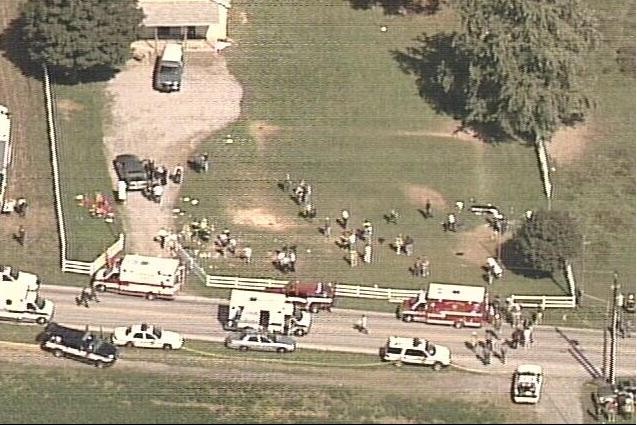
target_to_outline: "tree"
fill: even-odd
[[[30,59],[37,63],[45,63],[66,72],[74,73],[101,67],[115,69],[124,64],[130,56],[130,45],[135,39],[143,17],[143,12],[137,8],[137,0],[31,0],[24,5],[23,14],[24,25],[22,33]]]
[[[564,270],[565,265],[577,256],[581,249],[583,238],[577,220],[567,212],[561,211],[538,211],[533,214],[531,219],[526,222],[517,232],[514,238],[514,243],[516,250],[524,259],[526,264],[537,271],[546,272],[553,274],[556,270]]]
[[[454,35],[454,45],[469,59],[466,79],[462,78],[466,98],[464,124],[483,127],[494,127],[510,135],[532,142],[539,138],[548,141],[560,125],[582,120],[586,111],[594,104],[585,92],[581,77],[587,53],[595,47],[599,36],[595,28],[594,19],[578,0],[455,0],[453,4],[459,12],[464,32]]]

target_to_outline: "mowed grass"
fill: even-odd
[[[108,119],[104,83],[89,83],[73,85],[54,85],[57,103],[57,117],[59,133],[59,159],[63,212],[67,226],[68,259],[86,261],[92,261],[114,243],[122,229],[120,218],[116,211],[115,223],[108,223],[100,218],[91,218],[88,207],[82,206],[75,198],[78,194],[94,200],[97,192],[109,198],[114,207],[113,186],[108,173],[109,162],[105,159],[102,128],[102,123]]]
[[[203,259],[209,274],[281,277],[271,264],[272,253],[284,246],[296,245],[299,253],[298,271],[292,276],[303,279],[320,279],[382,287],[420,288],[428,281],[411,276],[409,270],[417,256],[427,255],[432,265],[432,280],[483,285],[481,266],[487,256],[495,254],[496,240],[478,240],[471,234],[484,226],[484,220],[465,212],[459,218],[466,226],[456,234],[442,232],[441,222],[457,200],[497,204],[514,222],[522,219],[524,210],[545,206],[534,151],[518,144],[485,145],[450,137],[455,124],[450,118],[436,114],[420,97],[413,77],[401,72],[391,53],[416,44],[415,38],[425,30],[430,33],[456,28],[455,18],[448,10],[430,17],[387,17],[377,10],[363,11],[351,9],[346,2],[327,5],[238,2],[234,5],[230,28],[236,43],[226,54],[232,72],[244,86],[243,119],[203,145],[213,158],[212,173],[187,176],[184,195],[199,198],[198,207],[184,206],[188,219],[209,216],[219,231],[226,227],[254,249],[256,262],[248,267],[235,260]],[[360,228],[367,217],[374,224],[374,262],[350,268],[344,251],[333,243],[341,231],[335,221],[343,207],[351,210],[353,227]],[[310,223],[298,216],[299,208],[278,186],[288,172],[295,183],[304,178],[312,187],[318,217]],[[492,288],[495,292],[525,294],[563,294],[563,288],[549,280],[529,280],[510,272]],[[399,233],[415,238],[414,257],[398,256],[388,247]],[[424,220],[419,210],[433,191],[440,193],[447,205],[434,205],[435,219]],[[327,241],[318,230],[327,215],[332,219],[333,238]],[[271,214],[260,226],[249,225],[239,216],[248,214],[258,221],[258,214]],[[382,217],[395,207],[401,215],[398,225],[387,224]],[[268,137],[259,137],[258,123],[264,128],[273,128]],[[225,143],[226,135],[231,133],[234,143]],[[245,13],[249,22],[242,24],[241,13]],[[387,33],[378,29],[387,24]]]

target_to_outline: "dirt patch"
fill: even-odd
[[[81,104],[70,99],[59,99],[56,103],[58,113],[65,121],[69,121],[74,113],[84,110],[84,106]]]
[[[279,135],[281,131],[281,128],[275,125],[270,124],[265,121],[252,121],[249,125],[249,133],[255,140],[259,149],[263,149],[267,143]]]
[[[452,121],[447,125],[443,126],[439,131],[419,130],[411,131],[399,131],[397,135],[408,136],[417,136],[428,137],[426,136],[449,138],[471,143],[478,148],[483,149],[486,147],[486,143],[482,139],[478,133],[468,128],[463,129],[460,123],[456,121]]]
[[[126,153],[154,160],[156,165],[162,165],[172,171],[177,164],[185,165],[187,160],[195,151],[200,142],[239,117],[242,88],[229,72],[222,56],[207,52],[187,52],[188,67],[184,75],[184,83],[181,91],[168,94],[152,90],[153,64],[138,64],[133,61],[113,79],[108,83],[107,91],[111,98],[112,119],[105,130],[104,141],[114,186],[116,182],[116,176],[110,162],[115,155]],[[124,228],[127,235],[127,250],[141,254],[164,256],[169,254],[152,241],[161,227],[171,229],[174,225],[172,209],[179,206],[179,185],[169,183],[165,188],[161,204],[156,204],[144,198],[138,193],[130,193],[123,212],[125,217]],[[186,170],[185,179],[189,178],[190,170]]]
[[[454,254],[463,253],[461,256],[466,262],[479,266],[485,265],[487,257],[493,256],[497,256],[497,235],[489,224],[484,224],[470,230],[460,233],[460,241],[454,250]],[[499,244],[502,245],[512,237],[512,232],[505,232],[500,238]]]
[[[586,150],[591,131],[588,125],[584,124],[573,127],[565,127],[557,131],[553,137],[551,142],[547,144],[547,151],[551,158],[557,163],[563,165],[576,161],[583,156]]]
[[[407,185],[403,190],[409,201],[418,206],[425,207],[427,200],[429,200],[433,208],[444,209],[450,205],[445,198],[438,192],[425,186],[411,184],[413,185]]]
[[[234,223],[240,225],[244,225],[262,229],[270,230],[278,232],[286,230],[293,226],[292,222],[276,215],[263,208],[251,208],[247,209],[237,209],[230,212]]]

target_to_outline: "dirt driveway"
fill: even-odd
[[[212,133],[224,127],[239,117],[242,88],[233,76],[229,74],[224,57],[210,52],[187,53],[182,91],[173,93],[161,93],[153,90],[152,85],[153,68],[151,64],[141,64],[133,61],[108,84],[107,92],[111,99],[112,121],[105,124],[104,139],[108,164],[115,188],[117,180],[111,161],[117,155],[127,153],[154,160],[157,165],[163,165],[171,171],[178,164],[186,165],[186,161],[196,150],[199,143]],[[130,192],[124,208],[124,226],[128,251],[148,255],[168,256],[152,240],[161,227],[172,228],[172,212],[178,196],[180,186],[170,183],[166,186],[161,206],[146,199],[138,192]]]

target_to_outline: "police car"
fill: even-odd
[[[384,361],[391,361],[409,364],[431,366],[437,371],[451,364],[450,352],[448,348],[440,345],[436,345],[425,339],[408,337],[390,336],[387,341],[386,345],[381,349],[381,359]]]
[[[518,403],[535,404],[539,402],[544,378],[542,368],[537,365],[524,364],[517,367],[513,377],[513,402]]]

